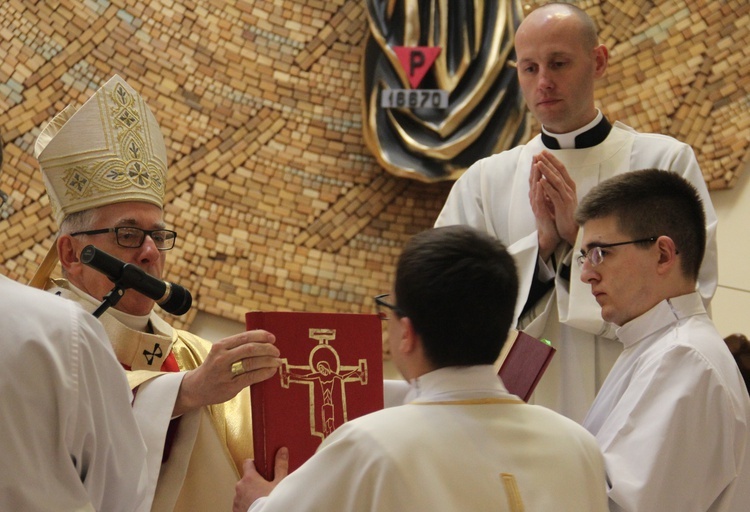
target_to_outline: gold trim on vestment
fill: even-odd
[[[526,404],[522,400],[510,398],[484,398],[480,399],[449,400],[444,401],[424,402],[413,401],[409,404],[416,405],[473,405],[496,404]]]
[[[513,474],[507,473],[501,473],[500,475],[506,494],[511,512],[524,512],[525,509],[523,503],[519,487]]]

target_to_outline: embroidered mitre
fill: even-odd
[[[39,162],[54,217],[58,225],[70,214],[106,205],[128,201],[141,201],[163,207],[167,174],[166,148],[157,121],[139,94],[120,77],[116,75],[106,83],[78,110],[69,105],[46,125],[36,141],[35,155]]]

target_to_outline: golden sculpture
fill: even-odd
[[[512,147],[527,137],[525,109],[512,64],[514,33],[522,17],[521,3],[515,0],[468,0],[460,2],[445,0],[367,0],[367,12],[370,32],[363,58],[363,129],[365,141],[382,166],[395,175],[429,182],[455,179],[470,165],[481,158]],[[409,78],[393,48],[400,47],[439,47],[440,52],[421,84],[420,89],[448,91],[449,100],[447,108],[381,107],[382,91],[410,89]]]

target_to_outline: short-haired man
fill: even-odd
[[[717,268],[715,234],[716,220],[702,174],[691,147],[668,136],[637,132],[618,122],[611,124],[595,106],[594,97],[595,83],[606,71],[609,55],[606,47],[598,42],[595,23],[583,10],[571,4],[553,3],[536,8],[521,22],[515,37],[518,80],[528,108],[542,126],[542,132],[526,144],[476,162],[455,184],[435,225],[466,224],[482,230],[502,241],[516,260],[520,277],[520,292],[517,306],[518,328],[534,336],[549,339],[558,350],[533,396],[534,403],[545,405],[580,422],[622,348],[614,339],[614,326],[602,320],[598,305],[578,279],[578,270],[570,259],[580,248],[579,230],[573,216],[578,201],[597,183],[609,177],[637,169],[656,168],[678,171],[699,190],[707,212],[707,253],[700,272],[698,289],[706,304],[713,296],[717,282]]]
[[[601,307],[602,318],[620,327],[615,332],[624,349],[600,390],[583,424],[595,436],[604,454],[607,471],[610,511],[687,511],[734,512],[747,511],[750,504],[750,399],[739,371],[728,348],[710,320],[695,286],[705,249],[705,220],[699,192],[678,174],[653,169],[621,174],[594,187],[577,208],[576,219],[584,233],[579,260],[582,278]]]
[[[155,301],[129,288],[116,305],[100,317],[120,363],[126,368],[130,385],[136,391],[133,409],[148,447],[149,474],[157,476],[153,510],[185,511],[230,509],[243,460],[253,455],[248,385],[273,376],[280,362],[273,335],[264,331],[247,331],[212,344],[185,331],[174,329],[153,310]],[[166,146],[155,118],[138,93],[117,75],[104,84],[80,109],[66,108],[45,127],[38,138],[35,149],[60,234],[33,282],[82,304],[93,312],[114,285],[104,274],[82,263],[82,250],[89,244],[161,280],[168,250],[174,246],[177,235],[164,224],[163,205],[167,176]],[[47,277],[58,256],[65,279],[48,283]]]
[[[277,456],[275,482],[266,482],[247,460],[244,477],[238,484],[234,512],[245,512],[253,501],[252,511],[445,511],[548,510],[577,512],[606,510],[604,471],[601,456],[593,438],[578,424],[545,408],[526,404],[505,390],[493,367],[509,329],[515,305],[517,278],[514,262],[499,241],[464,225],[427,230],[413,237],[400,256],[392,295],[375,298],[387,319],[393,362],[412,386],[413,402],[390,408],[347,422],[325,439],[314,456],[286,478],[285,448]]]

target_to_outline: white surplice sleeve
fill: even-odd
[[[604,421],[596,437],[603,452],[610,486],[609,493],[611,511],[677,510],[684,511],[706,511],[736,475],[738,465],[729,463],[741,454],[734,454],[735,423],[727,420],[736,416],[722,382],[715,371],[711,371],[701,354],[682,344],[664,352],[661,357],[649,359],[634,372],[627,389]]]
[[[145,447],[131,410],[131,394],[123,370],[115,358],[102,326],[96,319],[73,302],[14,283],[0,275],[0,311],[2,315],[3,333],[0,339],[3,355],[0,359],[0,466],[0,510],[100,510],[127,512],[150,509],[150,499],[145,493]]]
[[[409,503],[409,493],[403,485],[404,478],[398,467],[387,455],[387,451],[377,445],[373,445],[374,441],[366,432],[345,423],[326,439],[314,456],[283,480],[268,497],[256,500],[248,512],[286,512],[293,510],[298,512],[331,511],[355,511],[390,512],[403,509],[403,503]]]

